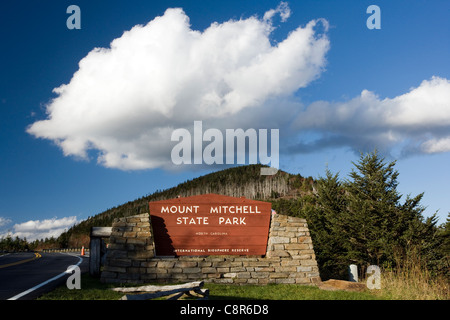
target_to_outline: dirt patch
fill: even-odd
[[[325,281],[318,284],[318,287],[323,290],[335,291],[340,290],[356,292],[360,292],[365,291],[366,287],[366,285],[362,283],[353,282],[341,280],[330,279],[330,280]]]

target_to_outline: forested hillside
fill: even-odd
[[[298,174],[294,175],[281,171],[272,176],[268,176],[260,175],[261,165],[249,165],[245,166],[235,167],[212,173],[187,181],[167,190],[161,190],[107,210],[91,217],[70,229],[58,238],[58,242],[64,247],[87,245],[86,243],[91,227],[96,226],[110,226],[115,218],[138,214],[148,212],[148,205],[149,201],[154,201],[174,198],[178,196],[184,197],[202,194],[213,193],[237,197],[243,196],[248,198],[269,201],[274,201],[278,199],[291,199],[313,194],[314,186],[314,181],[312,177],[305,178]]]

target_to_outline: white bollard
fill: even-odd
[[[353,264],[352,263],[349,267],[349,281],[354,282],[358,282],[358,269],[357,265]]]

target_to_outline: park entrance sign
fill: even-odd
[[[101,281],[109,283],[147,283],[151,282],[168,283],[194,281],[210,281],[215,283],[254,284],[264,285],[274,283],[297,284],[315,284],[320,282],[320,276],[306,219],[274,213],[271,209],[271,203],[211,194],[151,202],[149,206],[150,212],[115,219],[110,229],[109,244],[107,248],[101,273]]]
[[[155,245],[155,252],[157,256],[180,256],[184,255],[193,256],[226,255],[265,255],[267,248],[271,214],[271,203],[247,199],[243,197],[239,198],[213,194],[208,194],[150,202],[149,207]]]

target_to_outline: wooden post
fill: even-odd
[[[91,238],[90,243],[90,258],[89,271],[90,275],[96,277],[100,276],[100,272],[101,252],[101,238],[100,238],[94,237],[96,238]]]
[[[89,249],[90,253],[89,272],[91,276],[98,277],[100,276],[100,269],[102,262],[102,254],[104,250],[102,250],[102,238],[110,236],[112,229],[111,227],[91,227],[90,244]]]

